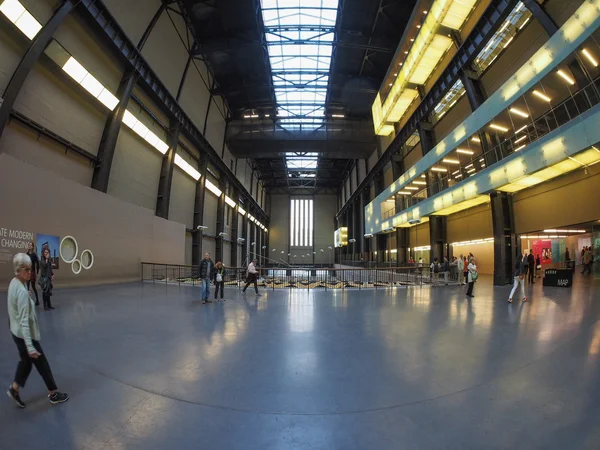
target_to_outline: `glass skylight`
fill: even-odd
[[[316,170],[318,163],[318,153],[286,153],[286,163],[287,169],[292,171],[296,170],[300,170],[304,171],[309,170]]]
[[[338,0],[261,0],[262,13],[268,49],[278,116],[286,119],[279,122],[284,129],[315,129],[322,125],[325,114],[325,107],[338,7]]]

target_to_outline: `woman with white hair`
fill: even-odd
[[[18,350],[20,358],[14,380],[7,392],[8,396],[13,399],[20,408],[26,407],[19,394],[20,388],[24,387],[33,364],[43,379],[49,392],[48,397],[52,405],[67,401],[69,396],[64,393],[58,392],[48,361],[40,345],[40,333],[34,305],[25,284],[30,280],[32,265],[30,257],[26,254],[20,253],[13,258],[13,264],[15,275],[9,286],[7,298],[9,320],[11,333]]]

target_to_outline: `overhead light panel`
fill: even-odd
[[[528,137],[529,136],[526,135],[522,136],[514,142],[515,144],[520,142],[522,141]]]
[[[341,114],[332,114],[332,118],[345,118],[345,115]]]
[[[42,26],[18,0],[6,0],[0,4],[0,11],[26,36],[31,40],[35,37],[42,27]]]
[[[532,94],[541,99],[547,102],[551,102],[551,98],[537,90],[533,90],[532,93]]]
[[[240,204],[238,207],[238,213],[243,216],[247,215],[246,214],[246,212],[241,206]]]
[[[235,208],[237,206],[236,204],[230,197],[226,196],[225,197],[225,201],[231,208]]]
[[[472,139],[471,140],[475,142],[479,143],[481,142],[480,138],[476,137],[472,137]]]
[[[526,147],[526,144],[524,144],[516,148],[515,149],[514,151],[517,152],[521,150]]]
[[[476,169],[474,168],[471,169],[466,172],[468,173],[472,173],[476,171]]]
[[[441,161],[448,164],[460,164],[460,161],[455,159],[445,158]]]
[[[526,129],[529,125],[525,125],[523,126],[516,131],[515,134],[517,134],[521,132]]]
[[[420,185],[424,185],[428,184],[426,182],[418,181],[413,181],[413,184]]]
[[[560,77],[564,79],[569,85],[575,85],[575,82],[567,73],[562,70],[558,70],[557,73]]]
[[[180,168],[194,179],[197,181],[199,180],[201,176],[199,172],[195,169],[186,161],[178,154],[175,154],[174,163]]]
[[[522,117],[525,118],[529,117],[529,115],[525,112],[517,108],[510,108],[510,112],[517,115]]]
[[[583,49],[582,52],[582,53],[587,59],[593,67],[598,67],[598,65],[599,65],[597,61],[594,57],[587,49]]]
[[[411,191],[418,190],[419,190],[419,188],[410,186],[406,186],[408,187],[403,188],[407,190],[413,190]]]
[[[465,149],[460,149],[460,148],[456,150],[457,153],[469,155],[474,155],[474,151],[469,150]]]
[[[208,179],[205,179],[205,185],[207,189],[218,197],[219,197],[222,195],[222,191]]]
[[[437,172],[447,172],[447,169],[439,167],[432,167],[431,170]]]
[[[494,124],[493,123],[489,125],[489,127],[495,130],[503,132],[508,132],[508,128],[504,127],[500,125]]]

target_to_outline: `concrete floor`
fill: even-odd
[[[22,395],[28,409],[20,410],[7,398],[0,402],[0,449],[383,449],[599,449],[600,441],[600,283],[576,277],[574,289],[545,288],[539,283],[530,289],[530,303],[506,304],[509,287],[493,288],[488,278],[477,282],[474,299],[468,302],[461,287],[407,288],[372,291],[269,291],[256,303],[254,293],[244,299],[237,290],[226,290],[227,303],[200,305],[198,288],[145,284],[135,284],[55,291],[53,313],[39,312],[43,344],[60,387],[72,396],[68,403],[54,407],[47,402],[42,381],[34,370]],[[0,335],[0,378],[8,385],[14,373],[18,354],[6,328]],[[0,307],[0,323],[6,323],[6,309]]]

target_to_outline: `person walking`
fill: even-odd
[[[465,262],[463,258],[463,255],[461,254],[457,261],[457,268],[460,285],[464,285],[465,283],[460,279],[461,275],[463,275],[465,271]]]
[[[590,248],[586,248],[586,249],[583,256],[583,264],[584,268],[582,272],[580,273],[585,274],[586,274],[586,272],[591,275],[591,260],[592,256]]]
[[[529,255],[527,255],[528,275],[528,282],[532,284],[536,283],[535,282],[535,258],[533,254],[533,250],[531,248]]]
[[[7,391],[7,395],[14,400],[18,407],[25,408],[26,404],[20,399],[20,389],[24,387],[34,364],[44,381],[48,390],[49,403],[56,404],[68,401],[69,395],[58,391],[48,360],[40,344],[40,332],[33,302],[26,287],[26,283],[30,280],[32,269],[32,260],[27,254],[19,253],[13,259],[13,267],[15,275],[9,286],[7,297],[7,302],[10,330],[18,351],[20,359],[18,363],[14,380]]]
[[[215,285],[215,291],[214,298],[216,302],[219,292],[220,290],[220,300],[224,300],[223,295],[224,297],[224,289],[225,269],[222,263],[220,261],[215,264],[214,272],[211,278],[212,278]]]
[[[257,261],[256,259],[253,259],[251,263],[249,264],[248,269],[246,284],[242,291],[245,295],[246,290],[250,284],[253,284],[257,296],[262,296],[259,292],[257,284],[258,272],[256,267]]]
[[[213,303],[209,300],[210,292],[210,282],[214,267],[214,263],[212,261],[208,252],[205,252],[204,258],[201,262],[199,266],[199,277],[202,281],[201,287],[202,295],[202,304]]]
[[[467,257],[464,257],[463,264],[463,270],[464,284],[468,284],[468,265],[469,263]]]
[[[30,288],[34,292],[36,300],[35,302],[35,306],[39,306],[39,299],[37,290],[36,286],[37,274],[39,274],[40,266],[40,261],[36,252],[35,251],[35,246],[33,242],[29,242],[27,254],[30,257],[32,265],[31,268],[30,280],[26,284],[28,291]]]
[[[524,255],[518,254],[516,259],[514,275],[514,284],[509,296],[508,302],[511,303],[513,302],[513,297],[520,284],[521,290],[522,301],[526,303],[527,299],[525,292],[524,285],[525,272],[526,258],[529,258]]]
[[[438,262],[438,258],[434,256],[434,259],[430,266],[430,271],[432,278],[432,282],[433,286],[437,286],[439,277],[440,265]]]
[[[444,257],[444,263],[443,267],[444,275],[444,281],[445,285],[448,285],[450,269],[450,265],[447,257]]]
[[[474,282],[478,279],[478,275],[477,268],[474,262],[474,258],[470,256],[469,263],[467,267],[468,275],[468,289],[466,293],[467,297],[474,298],[473,292]]]
[[[53,310],[56,309],[52,306],[50,297],[52,296],[53,285],[52,282],[54,280],[53,265],[49,248],[43,248],[42,257],[40,264],[40,270],[41,274],[39,283],[42,291],[43,302],[45,311]]]

